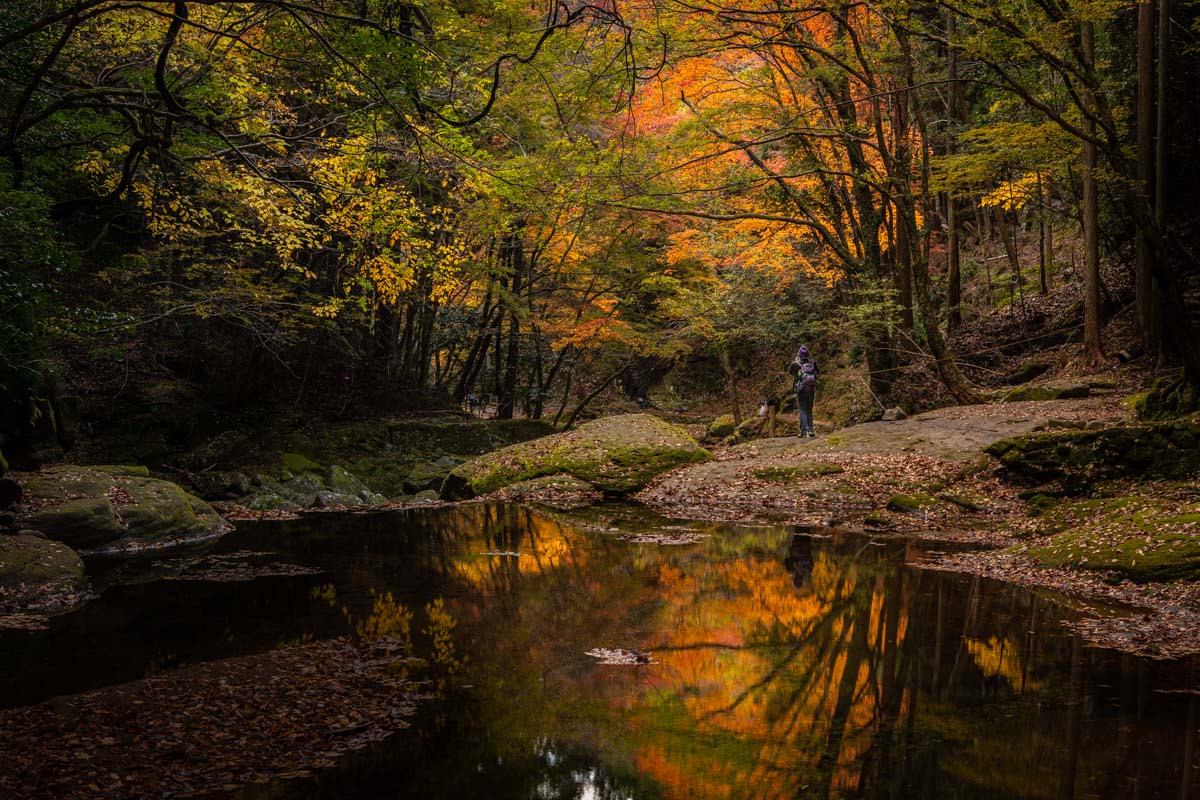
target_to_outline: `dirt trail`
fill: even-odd
[[[803,523],[833,520],[889,529],[973,528],[1014,510],[1015,492],[985,472],[988,462],[981,450],[999,439],[1049,428],[1114,423],[1126,414],[1119,398],[1110,395],[1077,399],[950,407],[893,422],[867,422],[812,439],[792,437],[759,440],[718,451],[715,461],[679,469],[662,476],[637,496],[639,500],[659,511],[683,517],[719,520],[763,520]]]

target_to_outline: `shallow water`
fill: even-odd
[[[377,617],[385,594],[414,611],[419,651],[429,603],[440,598],[454,621],[453,646],[466,659],[443,699],[423,707],[411,730],[355,754],[316,776],[242,790],[244,798],[852,798],[1200,798],[1196,777],[1197,685],[1190,662],[1152,662],[1086,646],[1062,624],[1078,612],[1052,598],[992,581],[920,569],[925,552],[917,543],[826,531],[821,537],[789,528],[671,523],[622,506],[556,516],[513,506],[470,505],[458,508],[373,514],[316,514],[299,521],[249,524],[205,549],[88,564],[100,598],[41,633],[0,631],[0,702],[15,706],[313,638],[340,636]],[[596,648],[644,651],[654,664],[604,666],[586,652]],[[679,545],[624,541],[621,535],[655,533],[700,541]],[[277,573],[233,583],[247,571]]]

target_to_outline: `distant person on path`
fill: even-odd
[[[819,369],[810,356],[809,349],[802,345],[798,350],[794,359],[789,366],[789,371],[794,380],[793,387],[796,393],[799,427],[798,435],[802,438],[816,436],[813,427],[813,408],[816,382]]]

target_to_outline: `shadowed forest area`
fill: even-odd
[[[0,16],[0,687],[0,794],[5,797],[1138,798],[1195,796],[1200,590],[1200,10],[1198,0],[787,0],[548,0],[12,0]]]
[[[786,358],[802,340],[839,368],[839,423],[870,418],[883,407],[978,402],[997,381],[997,354],[1022,354],[1070,339],[1089,368],[1137,342],[1138,370],[1182,366],[1190,404],[1200,377],[1194,213],[1197,180],[1195,7],[1187,3],[841,3],[800,6],[672,3],[508,5],[304,2],[49,3],[21,0],[3,19],[2,269],[3,449],[10,462],[27,463],[47,441],[69,447],[82,420],[99,429],[157,402],[163,415],[184,395],[224,413],[258,403],[336,416],[460,407],[477,394],[495,416],[564,419],[594,392],[611,384],[684,409],[716,394],[739,416],[787,388]],[[1047,311],[1037,301],[1067,285],[1059,306]],[[1126,336],[1106,341],[1105,326],[1117,317]]]

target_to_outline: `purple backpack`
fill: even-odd
[[[795,389],[799,392],[807,394],[813,392],[815,389],[816,378],[814,365],[810,362],[804,362],[799,365],[799,371],[795,381]]]

